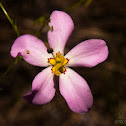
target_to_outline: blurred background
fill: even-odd
[[[92,68],[74,68],[75,71],[85,78],[89,85],[91,89],[94,99],[94,103],[92,109],[88,113],[82,114],[77,114],[71,111],[67,105],[64,99],[60,94],[58,89],[55,96],[51,102],[47,104],[41,106],[37,106],[26,103],[22,98],[23,94],[31,90],[32,81],[36,74],[44,68],[37,67],[30,65],[23,60],[19,60],[18,62],[0,82],[0,126],[113,126],[126,125],[126,99],[125,95],[126,85],[126,21],[126,0],[60,0],[1,0],[1,2],[7,11],[10,17],[16,21],[20,35],[25,34],[32,34],[36,35],[41,39],[47,44],[47,32],[49,28],[47,24],[47,18],[53,10],[65,10],[71,16],[73,20],[75,25],[75,29],[70,37],[66,46],[66,52],[68,51],[77,44],[87,39],[96,38],[105,40],[109,48],[109,55],[108,59],[104,62]],[[14,58],[10,56],[10,48],[17,36],[12,26],[7,19],[1,8],[0,9],[0,75],[2,75],[14,60]]]

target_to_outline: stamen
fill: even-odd
[[[30,51],[28,50],[25,51],[27,52],[25,53],[30,54]]]
[[[53,66],[52,69],[51,69],[54,74],[58,76],[63,73],[65,73],[66,69],[64,66],[67,65],[67,64],[69,60],[70,59],[67,59],[62,55],[61,54],[60,52],[56,53],[56,57],[54,54],[55,53],[52,53],[54,58],[50,58],[48,59],[48,63],[49,63]]]
[[[48,58],[48,63],[52,64],[50,65],[55,65],[56,64],[56,60],[52,58],[50,58],[49,60]]]
[[[49,28],[52,33],[53,31],[53,26],[49,26],[51,27]]]
[[[56,58],[53,52],[52,54],[54,58]]]

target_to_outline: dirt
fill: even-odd
[[[126,80],[126,31],[125,33],[126,25],[126,1],[124,0],[116,1],[118,0],[92,0],[89,6],[79,5],[75,7],[70,9],[67,13],[71,16],[75,24],[75,28],[67,43],[65,52],[67,52],[73,47],[79,43],[87,39],[96,38],[105,40],[108,46],[109,50],[109,55],[106,61],[92,68],[74,68],[75,71],[85,78],[89,85],[91,89],[94,99],[94,103],[92,109],[88,112],[84,114],[77,114],[71,111],[68,107],[63,97],[60,95],[58,87],[57,88],[56,94],[52,101],[47,104],[41,106],[37,106],[26,103],[22,98],[23,94],[31,90],[31,86],[33,78],[44,68],[33,66],[20,59],[18,62],[0,82],[0,125],[3,126],[59,126],[113,126],[126,125],[126,102],[125,98]],[[16,21],[20,35],[25,34],[36,34],[40,29],[42,24],[35,24],[35,21],[40,17],[44,15],[50,15],[52,11],[57,10],[64,10],[69,8],[73,5],[79,1],[66,0],[62,1],[54,0],[56,1],[50,0],[20,0],[1,0],[10,17]],[[2,10],[0,8],[0,75],[4,74],[3,73],[14,60],[14,59],[10,54],[10,48],[14,41],[17,37],[16,33],[13,28],[10,24]],[[38,37],[44,41],[47,45],[47,32],[49,28],[47,24],[39,33]]]

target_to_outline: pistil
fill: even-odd
[[[54,58],[49,58],[48,61],[52,66],[52,69],[51,69],[54,74],[58,76],[63,73],[64,73],[64,75],[66,70],[65,65],[67,65],[69,60],[67,59],[62,55],[60,54],[62,53],[58,52],[55,57],[54,52],[53,55]]]

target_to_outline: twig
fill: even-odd
[[[19,57],[16,57],[15,59],[10,65],[4,73],[0,76],[0,80],[5,76],[6,76],[11,69],[12,69],[15,64],[17,64]]]
[[[1,3],[0,1],[0,6],[7,18],[14,29],[17,34],[18,37],[19,35],[19,34],[16,23],[14,23],[14,22],[10,17],[5,9]]]

